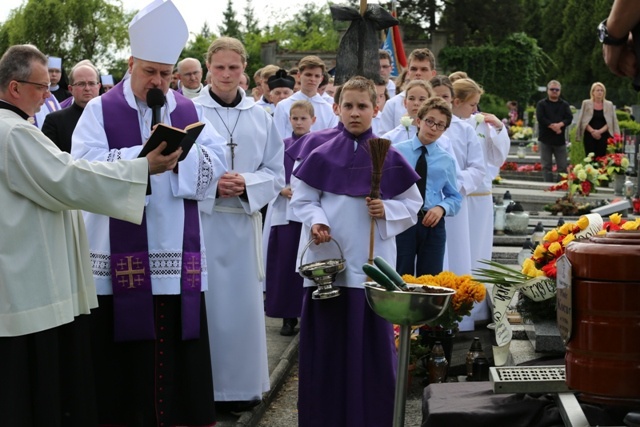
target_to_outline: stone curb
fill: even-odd
[[[285,382],[294,364],[298,354],[299,340],[299,331],[289,344],[281,356],[277,365],[270,375],[270,381],[271,387],[262,400],[262,402],[251,411],[243,414],[236,422],[236,426],[256,427],[271,403],[275,398]]]

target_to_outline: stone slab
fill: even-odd
[[[541,353],[547,353],[564,354],[565,350],[565,346],[560,336],[556,323],[552,321],[537,321],[539,322],[526,323],[524,328],[529,339],[535,351]]]

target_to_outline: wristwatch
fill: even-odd
[[[606,19],[600,23],[597,28],[598,33],[598,37],[601,43],[608,45],[613,45],[617,46],[622,45],[626,43],[628,39],[628,34],[621,38],[615,38],[610,36],[608,30],[606,26]]]

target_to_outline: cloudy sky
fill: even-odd
[[[213,6],[196,7],[196,4],[200,5],[204,3],[191,0],[172,0],[183,15],[191,33],[199,33],[204,23],[208,23],[211,30],[217,34],[217,28],[223,20],[223,12],[227,4],[227,0],[216,0],[207,3]],[[261,26],[274,23],[291,17],[307,3],[314,3],[318,5],[327,5],[330,0],[304,0],[280,2],[271,0],[253,0],[252,4],[256,18]],[[18,7],[27,0],[2,0],[2,7],[0,7],[0,22],[4,22],[10,10]],[[122,0],[123,7],[126,11],[139,10],[153,0]],[[232,0],[233,8],[240,19],[243,15],[247,0]],[[378,0],[368,0],[371,4],[378,3]],[[334,0],[333,3],[341,3],[340,0]]]

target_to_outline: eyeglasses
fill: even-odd
[[[437,123],[434,121],[428,118],[423,119],[422,120],[428,127],[433,128],[435,125],[435,127],[438,131],[442,131],[446,129],[447,127],[446,125],[441,123]]]
[[[554,92],[560,92],[561,89],[559,88],[550,88],[547,90]]]
[[[50,91],[50,88],[51,84],[45,84],[34,82],[22,80],[16,80],[16,82],[26,84],[30,84],[35,86],[42,90],[44,92]]]
[[[85,87],[93,88],[99,85],[99,82],[93,81],[89,81],[85,82],[77,82],[73,84],[70,85],[72,86],[82,88],[87,88]]]

